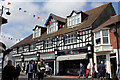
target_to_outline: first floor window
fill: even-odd
[[[103,37],[103,43],[105,44],[109,43],[108,38],[108,30],[104,30],[102,31]]]

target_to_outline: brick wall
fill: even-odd
[[[110,42],[113,48],[113,49],[117,49],[117,43],[116,38],[114,34],[114,33],[111,32],[114,26],[115,29],[115,25],[111,25],[110,32]],[[118,32],[117,30],[118,33],[119,38],[118,36],[119,43],[119,49],[120,49],[120,21],[118,24],[117,22],[117,26]]]

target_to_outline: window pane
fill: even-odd
[[[96,44],[101,44],[101,38],[97,38],[99,39],[96,39]]]
[[[100,32],[96,32],[95,34],[95,38],[99,38],[100,36]]]
[[[103,37],[103,43],[108,43],[108,37]]]
[[[102,30],[103,36],[108,36],[108,30],[104,30],[103,32]]]

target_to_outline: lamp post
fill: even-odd
[[[2,17],[4,9],[7,10],[8,10],[8,12],[5,13],[8,15],[12,14],[10,12],[9,13],[9,8],[7,8],[3,6],[2,5],[1,14]]]

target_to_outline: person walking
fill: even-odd
[[[10,60],[8,60],[8,62],[6,66],[4,67],[3,72],[2,80],[14,80],[15,74],[15,68],[12,64],[12,61]]]
[[[19,79],[20,71],[21,73],[21,68],[19,64],[17,64],[15,70],[15,80],[18,80]]]
[[[42,60],[41,58],[40,63],[39,62],[37,66],[38,74],[38,80],[43,80],[44,76],[45,69],[45,65],[43,61],[43,58]]]
[[[105,66],[103,61],[101,61],[101,63],[98,67],[98,71],[100,74],[100,80],[105,80],[105,75],[106,71]]]
[[[80,78],[83,73],[83,77],[84,78],[85,78],[85,74],[84,76],[83,72],[84,66],[83,67],[82,63],[80,63],[80,70],[78,79],[80,79]]]
[[[120,80],[120,64],[118,64],[117,72],[116,72],[118,80]]]
[[[92,68],[92,80],[93,80],[94,77],[95,79],[95,63],[93,63]]]
[[[27,66],[26,73],[27,74],[28,72],[28,80],[31,80],[29,79],[33,80],[33,68],[32,59]]]
[[[38,62],[36,61],[33,68],[34,70],[34,78],[37,78],[37,66]]]
[[[48,62],[45,67],[46,71],[45,69],[47,75],[50,75],[50,68]]]

